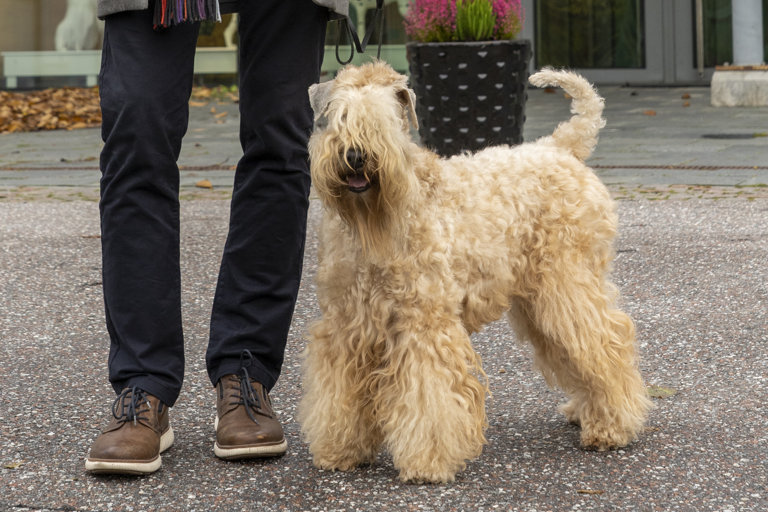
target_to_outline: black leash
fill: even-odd
[[[370,24],[366,29],[362,42],[360,41],[359,37],[348,16],[341,18],[341,22],[339,34],[336,43],[336,59],[342,65],[349,64],[352,60],[356,51],[361,54],[365,52],[366,48],[375,29],[377,20],[379,27],[379,37],[377,53],[377,59],[380,59],[381,50],[383,39],[384,19],[383,10],[384,0],[376,0],[376,5],[374,17]],[[350,42],[350,55],[348,59],[343,61],[339,54],[339,48],[341,44],[342,34],[346,35]],[[358,13],[358,16],[364,16],[364,13]]]

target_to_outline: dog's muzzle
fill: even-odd
[[[356,193],[363,193],[371,187],[371,181],[364,171],[365,163],[365,155],[357,150],[351,149],[346,152],[346,163],[349,168],[345,178],[350,191]]]

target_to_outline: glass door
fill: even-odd
[[[602,83],[659,82],[663,80],[663,61],[655,57],[662,52],[663,45],[662,30],[662,0],[530,0],[522,2],[528,14],[526,23],[534,48],[534,66],[538,68],[546,65],[576,69],[592,81]]]
[[[537,58],[543,62],[559,67],[590,69],[608,68],[635,69],[645,68],[645,28],[643,0],[550,0],[537,2],[535,13]]]
[[[712,67],[733,61],[732,39],[731,0],[702,0],[703,12],[703,25],[704,37],[703,58],[705,67]]]

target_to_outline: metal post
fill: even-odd
[[[734,65],[759,65],[764,63],[763,46],[762,5],[762,0],[738,0],[732,2],[733,51]]]
[[[697,66],[698,73],[700,78],[704,76],[704,34],[703,11],[703,0],[696,0],[695,5],[696,13],[696,44]]]

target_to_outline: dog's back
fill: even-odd
[[[571,119],[560,124],[548,139],[556,145],[569,151],[575,156],[583,161],[589,157],[597,143],[598,132],[606,124],[602,116],[604,101],[597,93],[588,81],[579,75],[566,71],[560,71],[549,68],[545,68],[530,77],[530,83],[538,87],[553,86],[560,87],[573,98],[571,110],[575,115]]]

